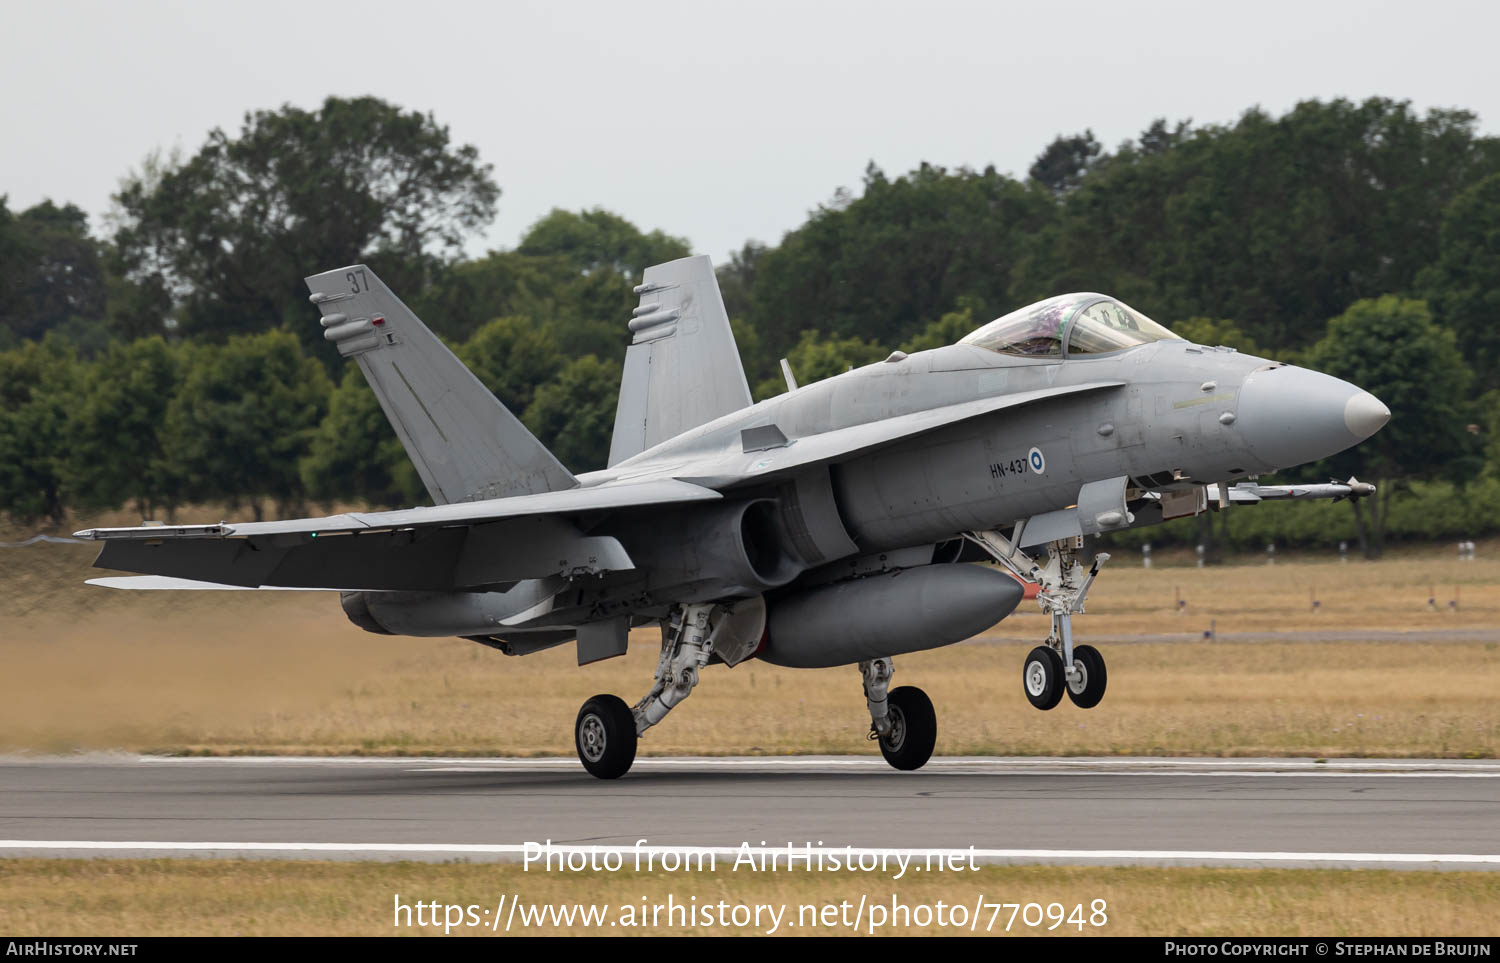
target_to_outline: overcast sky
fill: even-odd
[[[546,2],[297,2],[0,0],[0,188],[14,211],[48,197],[103,214],[119,178],[155,148],[195,151],[213,126],[237,130],[245,111],[289,102],[311,109],[326,96],[371,94],[436,115],[459,142],[475,143],[502,189],[499,218],[471,250],[510,246],[550,208],[608,207],[641,226],[688,236],[695,250],[721,259],[749,238],[775,242],[841,185],[857,190],[867,161],[899,174],[921,163],[996,168],[1021,175],[1052,136],[1090,128],[1110,148],[1161,116],[1227,123],[1252,104],[1280,113],[1301,99],[1380,95],[1476,111],[1484,132],[1500,132],[1499,4],[1474,2],[1047,3],[957,2]]]

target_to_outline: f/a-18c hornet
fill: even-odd
[[[327,341],[358,364],[426,486],[433,506],[269,522],[93,529],[78,535],[105,542],[95,566],[149,575],[91,580],[116,588],[336,589],[349,620],[371,633],[469,639],[516,657],[575,641],[579,665],[623,655],[632,628],[659,626],[662,646],[652,686],[633,707],[614,695],[594,696],[577,713],[574,741],[583,767],[599,778],[621,777],[633,764],[639,738],[693,692],[706,666],[758,659],[784,667],[858,667],[875,740],[893,768],[912,771],[928,762],[937,736],[935,707],[918,687],[890,688],[894,656],[967,640],[1012,614],[1031,584],[1052,631],[1023,661],[1023,691],[1037,709],[1053,709],[1065,695],[1081,708],[1098,705],[1106,689],[1106,663],[1095,647],[1076,642],[1072,623],[1108,554],[1082,561],[1084,538],[1234,506],[1284,498],[1356,498],[1374,492],[1366,483],[1261,486],[1258,475],[1331,456],[1372,435],[1390,419],[1386,405],[1352,384],[1303,368],[1187,341],[1116,299],[1093,293],[1066,294],[1013,311],[947,347],[903,353],[800,388],[785,362],[786,393],[753,402],[710,261],[703,255],[652,266],[638,287],[607,469],[576,475],[562,465],[365,265],[349,266],[307,278]]]

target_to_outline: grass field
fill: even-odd
[[[329,861],[101,860],[0,860],[0,930],[11,935],[378,935],[441,934],[444,928],[395,926],[395,900],[478,906],[478,914],[514,893],[526,907],[548,904],[630,905],[676,902],[764,904],[788,907],[783,919],[797,922],[801,906],[858,905],[862,896],[889,907],[893,895],[904,905],[959,904],[969,913],[981,896],[985,903],[1039,903],[1029,918],[1045,921],[1039,928],[1013,923],[1011,935],[1047,934],[1046,905],[1082,906],[1085,921],[1095,900],[1104,899],[1106,922],[1097,928],[1084,923],[1082,934],[1127,935],[1365,936],[1386,935],[1455,937],[1493,935],[1500,902],[1500,873],[1151,868],[982,867],[976,873],[911,875],[897,882],[872,874],[781,872],[769,875],[720,870],[690,875],[636,872],[547,874],[508,864],[333,863]],[[659,917],[657,925],[601,928],[606,935],[751,935],[769,926],[673,927]],[[513,922],[512,934],[600,934],[599,928],[550,924],[522,929]],[[781,926],[780,935],[848,935],[845,926]],[[881,929],[881,933],[968,933],[968,928],[908,925]],[[457,927],[453,935],[493,935],[485,927]],[[994,923],[994,935],[1003,935],[1010,914],[1007,908]],[[995,911],[983,910],[977,927],[982,933]],[[1064,924],[1054,934],[1078,935],[1078,926]]]
[[[1434,551],[1425,565],[1437,587],[1436,611],[1410,557],[1374,563],[1284,559],[1277,563],[1201,569],[1118,559],[1105,570],[1077,627],[1080,638],[1168,633],[1172,640],[1104,645],[1111,682],[1104,704],[1086,712],[1066,702],[1049,714],[1034,711],[1021,696],[1021,657],[1047,630],[1031,602],[978,642],[898,658],[896,683],[921,685],[940,710],[939,754],[1150,754],[1493,757],[1500,754],[1500,645],[1487,641],[1445,641],[1446,629],[1500,629],[1500,562],[1484,544],[1478,561],[1462,564]],[[334,598],[324,593],[130,593],[84,586],[93,546],[41,545],[0,554],[0,630],[6,667],[0,675],[0,747],[13,750],[125,749],[194,752],[569,755],[576,706],[596,692],[616,692],[633,702],[649,685],[659,640],[654,630],[636,633],[629,656],[578,669],[571,645],[518,659],[460,640],[403,639],[367,634],[347,623]],[[642,741],[643,754],[871,753],[858,676],[854,669],[789,670],[754,662],[731,669],[710,666],[694,695]],[[1221,634],[1312,630],[1333,633],[1353,642],[1202,642],[1197,637],[1212,622]],[[1359,642],[1361,630],[1423,631],[1422,642]],[[1314,613],[1308,589],[1323,603]]]

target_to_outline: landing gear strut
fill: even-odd
[[[1038,603],[1051,619],[1051,632],[1045,644],[1030,651],[1023,666],[1023,687],[1030,704],[1045,711],[1056,706],[1065,692],[1079,708],[1090,708],[1098,704],[1104,695],[1107,677],[1103,656],[1092,645],[1074,645],[1071,619],[1074,613],[1083,613],[1086,596],[1100,569],[1111,557],[1106,553],[1097,554],[1086,573],[1076,554],[1082,547],[1082,537],[1057,540],[1047,543],[1048,560],[1044,566],[1021,551],[1018,541],[1024,530],[1024,522],[1020,522],[1009,539],[996,530],[969,533],[968,538],[983,547],[995,560],[1024,581],[1039,584]]]
[[[892,767],[905,771],[917,770],[927,763],[934,750],[937,732],[936,714],[931,700],[919,687],[905,686],[890,690],[889,683],[894,671],[893,659],[887,657],[860,662],[859,667],[863,678],[864,690],[871,718],[870,739],[878,741],[883,756]]]
[[[614,695],[598,695],[587,701],[580,710],[575,725],[575,744],[579,758],[587,771],[599,778],[612,779],[624,775],[633,764],[640,735],[663,719],[673,708],[687,697],[698,683],[700,670],[708,663],[719,633],[729,624],[728,612],[721,609],[715,618],[715,604],[688,604],[678,608],[663,635],[663,643],[652,689],[635,706],[629,707]]]

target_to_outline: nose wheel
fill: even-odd
[[[1028,700],[1035,707],[1042,710],[1051,710],[1061,701],[1064,688],[1064,673],[1061,659],[1054,650],[1046,646],[1038,646],[1028,654],[1023,667],[1023,685]]]
[[[1104,695],[1107,682],[1107,674],[1104,659],[1097,649],[1089,645],[1074,646],[1074,671],[1067,680],[1066,687],[1069,698],[1078,708],[1091,708],[1099,704]]]

